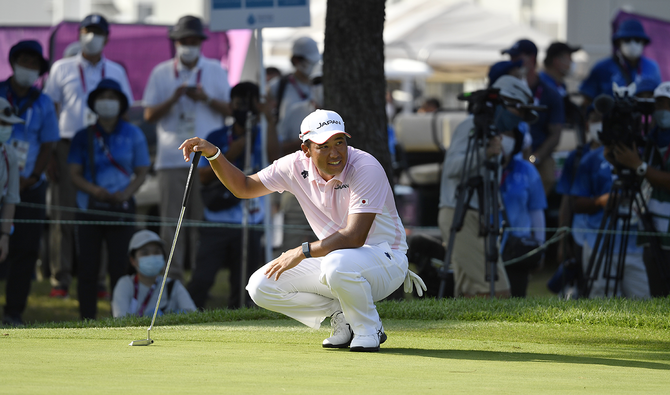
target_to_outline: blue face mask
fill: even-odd
[[[151,255],[147,256],[143,256],[138,259],[139,268],[139,272],[143,275],[149,277],[154,277],[159,274],[165,265],[165,261],[163,255]]]
[[[518,128],[519,123],[523,121],[523,119],[507,110],[506,110],[504,106],[498,106],[494,118],[495,119],[494,123],[499,133],[508,131],[512,131]]]

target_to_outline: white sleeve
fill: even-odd
[[[7,194],[2,198],[3,204],[16,204],[20,203],[20,196],[19,185],[20,177],[18,167],[18,161],[14,150],[9,145],[5,144],[5,148],[7,153],[9,166],[7,173],[8,177],[7,182]]]
[[[197,309],[190,295],[186,289],[180,281],[176,280],[172,290],[172,295],[170,295],[170,303],[168,309],[172,312],[187,312],[194,311]]]
[[[61,68],[59,63],[54,64],[49,73],[43,93],[50,97],[54,103],[62,103],[62,90],[59,84],[60,72]]]
[[[122,317],[130,313],[130,306],[134,291],[132,283],[130,279],[131,276],[124,276],[118,280],[113,292],[113,297],[111,305],[113,317],[116,318]]]
[[[219,98],[225,102],[230,102],[230,93],[231,89],[230,84],[228,79],[228,75],[227,71],[220,66],[218,67],[220,76],[219,78],[221,82],[220,87],[222,91],[222,96]]]
[[[543,210],[530,210],[531,227],[537,229],[544,229],[541,231],[533,231],[533,237],[538,241],[540,245],[544,243],[545,239],[545,230],[544,232],[545,224],[545,218]]]
[[[152,107],[158,105],[168,98],[162,97],[160,90],[159,89],[159,83],[157,75],[157,71],[159,66],[158,66],[153,69],[151,73],[144,91],[144,93],[142,101],[143,101],[142,105],[146,107]]]

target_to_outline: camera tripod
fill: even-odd
[[[631,222],[634,212],[639,213],[639,217],[645,231],[654,233],[654,225],[649,215],[647,206],[641,192],[641,186],[634,173],[627,169],[623,169],[621,177],[614,181],[597,236],[580,288],[581,297],[589,297],[593,288],[594,282],[600,277],[606,280],[604,290],[605,296],[616,296],[620,290],[621,282],[623,280],[628,241],[630,236]],[[650,241],[650,246],[654,260],[653,264],[656,266],[667,284],[668,275],[660,261],[661,251],[658,236],[651,236]],[[620,231],[616,231],[620,224]]]
[[[498,176],[500,163],[497,156],[487,159],[482,152],[488,146],[490,139],[497,134],[495,128],[491,126],[492,122],[492,114],[488,112],[480,114],[475,114],[474,127],[469,134],[463,169],[460,178],[460,182],[457,188],[457,201],[451,226],[449,238],[445,254],[444,263],[438,272],[441,279],[438,295],[438,300],[444,296],[447,275],[450,268],[456,233],[462,229],[469,203],[476,192],[478,200],[479,224],[479,237],[485,237],[485,249],[486,281],[490,281],[490,294],[493,299],[495,292],[495,282],[497,278],[497,270],[498,252],[497,243],[500,230],[498,193],[499,183]],[[467,177],[472,170],[476,171],[477,175]],[[483,175],[480,169],[484,169]]]

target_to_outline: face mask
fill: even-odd
[[[502,135],[502,140],[501,142],[503,154],[506,156],[510,156],[513,153],[516,143],[515,139],[511,137],[506,135]]]
[[[316,63],[312,63],[306,60],[304,60],[299,63],[296,67],[296,69],[303,73],[305,75],[309,76],[313,70],[314,66],[315,67]]]
[[[26,68],[15,64],[14,67],[14,78],[18,84],[24,87],[30,87],[36,82],[39,77],[39,71]]]
[[[600,143],[599,136],[599,132],[603,131],[602,130],[602,122],[599,122],[595,123],[589,123],[589,138],[593,141]]]
[[[0,128],[0,143],[6,143],[10,138],[12,133],[13,127],[12,125],[1,125]]]
[[[670,111],[666,110],[657,110],[653,112],[653,118],[656,123],[657,126],[662,129],[670,129]]]
[[[120,108],[120,104],[119,100],[111,99],[100,99],[95,101],[94,105],[94,109],[97,114],[102,118],[116,118],[119,114]]]
[[[323,86],[322,84],[318,84],[316,85],[312,85],[310,89],[311,93],[311,97],[314,102],[316,103],[317,107],[322,107],[323,105],[324,95],[323,90]]]
[[[83,52],[90,55],[96,55],[102,52],[105,42],[105,36],[101,35],[96,35],[93,33],[87,33],[80,36],[80,42]]]
[[[494,123],[499,133],[511,131],[517,128],[522,119],[504,108],[503,106],[499,106],[496,110],[495,119]]]
[[[163,268],[165,264],[164,257],[161,255],[152,255],[148,256],[143,256],[138,259],[139,272],[143,275],[149,277],[154,277],[159,274]]]
[[[195,61],[200,55],[200,46],[189,46],[177,45],[177,53],[182,61],[186,63],[191,63]]]
[[[620,47],[621,52],[627,59],[634,60],[639,59],[643,53],[644,47],[643,43],[635,41],[630,41],[628,42],[621,42]]]

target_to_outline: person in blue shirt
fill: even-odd
[[[20,179],[20,200],[30,205],[17,205],[14,218],[25,220],[35,220],[35,223],[15,222],[11,248],[7,261],[8,266],[6,294],[6,304],[4,308],[4,316],[19,322],[25,309],[30,288],[30,284],[38,255],[43,225],[37,221],[44,220],[46,216],[45,208],[47,185],[44,171],[50,159],[54,142],[59,141],[59,130],[54,105],[50,98],[33,86],[40,76],[48,70],[49,64],[42,54],[42,46],[36,41],[29,40],[20,42],[11,47],[9,54],[9,62],[13,71],[12,76],[0,83],[0,97],[6,98],[16,113],[24,122],[14,124],[8,144],[12,146],[17,156]]]
[[[77,190],[77,207],[82,211],[76,216],[79,221],[127,221],[129,226],[90,224],[77,226],[78,290],[80,313],[82,319],[94,319],[97,311],[97,281],[100,268],[100,255],[102,244],[106,242],[108,254],[108,269],[110,276],[110,289],[114,289],[119,278],[126,274],[129,264],[126,248],[135,230],[133,225],[135,208],[133,195],[144,182],[150,163],[147,141],[142,131],[121,118],[128,108],[128,101],[117,81],[104,78],[88,96],[87,104],[98,116],[97,123],[77,132],[73,138],[68,158],[72,180]]]
[[[616,275],[618,257],[620,249],[625,247],[626,255],[623,271],[623,279],[618,285],[618,295],[613,295],[614,280],[607,280],[602,277],[604,270],[603,266],[598,273],[586,273],[589,265],[589,260],[594,250],[597,236],[610,195],[613,183],[617,176],[613,172],[613,165],[605,159],[605,147],[601,146],[589,152],[582,160],[578,168],[570,193],[574,196],[573,203],[574,213],[583,213],[587,215],[584,222],[584,228],[592,231],[584,233],[584,240],[582,260],[582,266],[586,276],[597,275],[592,287],[589,297],[607,296],[619,296],[647,298],[651,295],[646,271],[642,257],[642,249],[636,245],[637,218],[632,219],[630,229],[633,233],[629,235],[627,245],[621,246],[621,234],[614,235],[614,244],[611,275]],[[617,224],[616,229],[622,230],[621,224]],[[604,293],[609,285],[608,294]]]
[[[599,94],[613,95],[612,86],[613,82],[620,86],[627,86],[633,83],[639,84],[644,79],[649,79],[660,85],[661,81],[660,70],[656,62],[642,55],[645,46],[649,44],[651,40],[638,20],[631,19],[622,21],[612,38],[615,49],[612,56],[599,61],[593,67],[589,75],[582,83],[579,89],[584,98],[583,108],[587,108]]]
[[[548,206],[539,174],[536,168],[522,157],[520,153],[523,146],[524,132],[517,130],[502,133],[502,150],[504,155],[500,191],[509,227],[515,229],[504,233],[501,245],[501,252],[505,247],[510,233],[519,237],[531,237],[538,241],[539,245],[543,245],[545,238],[545,223],[544,210]],[[506,266],[506,272],[510,282],[511,297],[525,297],[530,273],[525,269],[515,269],[511,266]]]
[[[213,285],[218,270],[223,267],[229,269],[230,294],[227,305],[230,309],[254,305],[245,290],[245,300],[240,300],[240,295],[249,278],[263,263],[263,248],[261,242],[263,231],[260,227],[265,216],[264,197],[247,200],[249,229],[248,238],[246,279],[241,279],[243,231],[239,226],[243,220],[245,202],[235,197],[222,185],[207,162],[203,160],[199,166],[200,179],[203,186],[202,193],[204,207],[204,217],[206,221],[231,225],[219,227],[205,227],[200,229],[199,244],[195,268],[187,288],[198,309],[204,310],[209,291]],[[245,147],[252,143],[250,163],[251,167],[256,170],[262,168],[260,128],[254,124],[252,131],[252,141],[246,141],[246,126],[248,111],[255,113],[263,112],[268,120],[268,137],[267,152],[270,162],[278,157],[279,149],[275,125],[270,107],[259,103],[259,89],[256,84],[249,82],[241,82],[231,89],[231,105],[235,123],[213,131],[207,136],[207,140],[221,149],[221,153],[232,163],[243,171],[245,167]]]
[[[572,54],[580,50],[582,47],[570,47],[567,43],[559,42],[554,42],[547,48],[545,58],[543,62],[544,66],[544,70],[539,73],[540,79],[556,89],[559,94],[564,97],[568,94],[565,79],[574,72],[575,64],[572,59]]]
[[[550,192],[555,182],[555,162],[552,155],[559,142],[565,118],[563,99],[555,88],[542,80],[537,73],[537,47],[532,41],[525,39],[517,41],[511,48],[501,51],[509,55],[512,61],[522,60],[526,73],[526,80],[533,95],[535,105],[547,106],[547,110],[538,113],[538,120],[530,126],[532,140],[531,153],[528,158],[530,162],[534,164],[539,171],[546,195]]]

